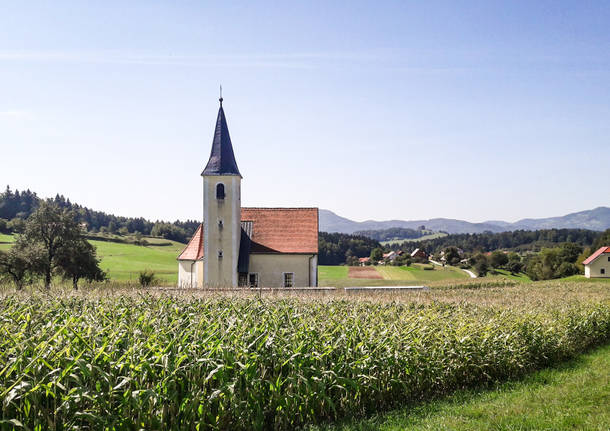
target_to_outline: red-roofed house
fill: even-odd
[[[318,208],[241,208],[241,176],[236,163],[221,100],[210,158],[202,174],[204,194],[203,222],[178,258],[179,285],[183,287],[235,287],[239,286],[262,287],[298,287],[317,286],[318,234]]]
[[[583,263],[585,270],[585,277],[590,278],[606,278],[610,277],[610,246],[603,246],[586,259]]]

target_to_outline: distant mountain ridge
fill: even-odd
[[[328,210],[320,209],[319,214],[320,231],[327,232],[351,233],[362,230],[378,230],[396,227],[416,229],[422,225],[431,230],[452,233],[481,233],[486,231],[497,232],[520,230],[527,230],[571,228],[576,228],[602,231],[610,228],[610,207],[599,207],[594,209],[568,214],[563,216],[537,219],[526,218],[513,223],[497,220],[474,223],[461,220],[442,218],[409,221],[401,220],[378,221],[372,220],[357,222],[338,215]]]

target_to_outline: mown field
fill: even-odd
[[[520,378],[534,370],[561,363],[610,340],[610,291],[605,283],[551,283],[519,284],[502,288],[482,288],[433,289],[426,292],[347,296],[343,294],[234,294],[150,291],[107,288],[75,292],[55,290],[49,294],[31,290],[19,293],[8,287],[0,288],[0,395],[3,400],[1,421],[15,420],[31,429],[291,429],[299,426],[367,416],[385,410],[413,405],[461,390]]]
[[[319,266],[319,285],[324,286],[340,287],[359,286],[407,285],[418,285],[424,283],[428,284],[441,281],[454,280],[465,280],[470,278],[465,272],[458,268],[448,266],[444,267],[418,264],[413,264],[408,267],[382,266],[365,267],[371,271],[375,271],[378,276],[369,278],[355,278],[350,276],[347,266]],[[424,267],[433,268],[432,270],[425,270]]]
[[[184,244],[166,240],[158,241],[162,243],[171,243],[171,245],[155,245],[155,239],[146,238],[151,244],[146,246],[100,241],[90,241],[97,249],[98,256],[102,259],[100,265],[108,274],[111,280],[138,282],[138,276],[140,271],[147,269],[154,271],[158,278],[165,284],[177,284],[177,257],[184,248]]]
[[[435,239],[440,238],[447,236],[447,234],[442,232],[436,232],[424,235],[418,238],[396,239],[385,241],[379,242],[383,245],[401,244],[405,242],[416,242]]]

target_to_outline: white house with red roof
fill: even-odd
[[[179,287],[301,287],[317,286],[318,238],[318,208],[241,208],[241,176],[235,158],[221,99],[210,158],[203,172],[203,221],[183,251],[178,257]]]
[[[586,259],[583,263],[585,270],[585,277],[590,278],[610,278],[610,246],[603,246]]]

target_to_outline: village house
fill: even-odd
[[[365,266],[370,263],[370,257],[361,257],[363,258],[359,258],[358,261],[360,266]]]
[[[299,287],[318,286],[318,208],[241,208],[241,175],[236,162],[223,107],[221,97],[210,157],[201,175],[203,179],[203,221],[178,258],[178,283],[180,287],[235,287],[239,286],[260,287]]]
[[[586,260],[582,262],[585,270],[585,277],[590,278],[610,278],[610,246],[605,246],[600,248],[590,256]]]
[[[417,248],[411,253],[410,257],[415,258],[428,259],[428,255],[427,254],[423,249]]]

